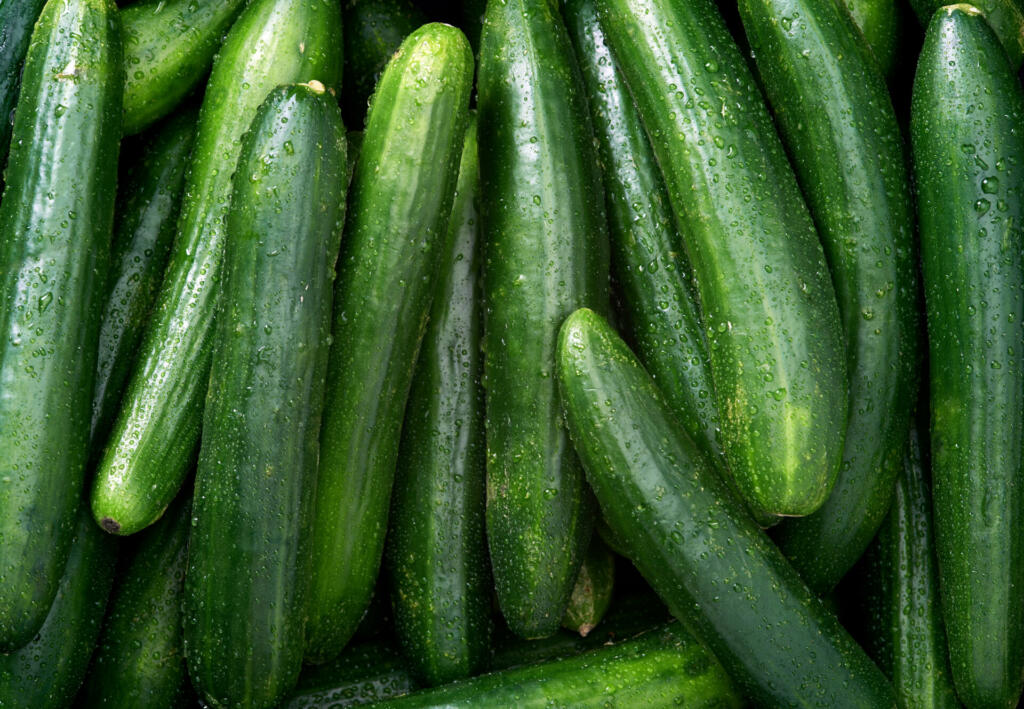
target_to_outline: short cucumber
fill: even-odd
[[[903,25],[901,12],[896,0],[842,0],[841,6],[849,13],[870,49],[883,76],[888,76],[893,73],[903,37]]]
[[[323,85],[317,82],[276,88],[262,104],[243,140],[228,215],[224,272],[196,480],[183,603],[184,650],[191,680],[206,702],[214,706],[271,707],[294,686],[301,666],[320,428],[330,336],[334,272],[344,216],[346,163],[345,133],[339,106]]]
[[[563,628],[576,632],[585,637],[601,622],[611,602],[614,589],[615,567],[615,555],[604,543],[598,535],[594,535],[584,556],[562,623]]]
[[[603,197],[586,100],[568,36],[556,4],[545,0],[512,0],[488,3],[481,40],[478,96],[482,210],[484,237],[485,373],[487,432],[487,534],[498,600],[503,615],[512,630],[527,638],[543,637],[558,629],[592,528],[592,507],[580,467],[561,420],[553,365],[558,324],[575,308],[585,305],[604,311],[608,306],[608,241]]]
[[[759,514],[802,516],[814,512],[826,500],[838,474],[847,422],[847,377],[837,301],[817,233],[753,77],[711,0],[596,0],[601,25],[636,104],[665,178],[670,202],[697,278],[724,449],[743,499]]]
[[[29,44],[33,27],[43,7],[45,0],[0,0],[0,174],[6,162],[11,132],[11,122],[8,118],[13,112],[18,95],[22,66]],[[0,176],[0,188],[4,184]]]
[[[49,0],[35,26],[25,63],[0,214],[0,452],[0,653],[28,644],[45,620],[67,560],[87,462],[91,398],[107,256],[111,237],[120,129],[121,55],[116,9],[111,0]]]
[[[349,212],[339,263],[334,305],[333,346],[330,354],[313,538],[313,570],[306,657],[310,662],[324,662],[337,655],[352,635],[367,606],[380,567],[403,414],[434,291],[434,279],[442,259],[464,137],[474,65],[468,42],[459,30],[447,25],[427,24],[409,36],[387,66],[375,93],[349,195]]]
[[[1013,69],[1018,70],[1024,60],[1024,5],[1018,0],[978,0],[974,4],[982,13],[1000,41],[1007,54]],[[947,0],[910,0],[910,4],[922,27],[928,28],[935,13],[945,5],[949,4]]]
[[[652,379],[606,322],[593,312],[582,308],[566,319],[559,338],[558,375],[569,429],[607,523],[626,540],[633,562],[678,619],[694,630],[756,706],[836,706],[881,709],[895,705],[892,688],[880,671],[819,601],[749,516],[676,421]]]
[[[916,176],[929,351],[933,506],[942,603],[954,680],[960,699],[970,707],[1012,707],[1018,700],[1024,680],[1024,606],[1019,599],[1024,585],[1024,540],[1018,530],[1024,515],[1024,361],[1024,341],[1020,325],[1024,317],[1024,267],[1021,250],[1024,220],[1024,93],[991,28],[973,5],[952,5],[937,11],[928,28],[914,83],[910,126]]]
[[[212,326],[220,285],[224,245],[225,217],[242,135],[270,90],[283,83],[317,80],[336,89],[341,75],[340,8],[329,0],[253,0],[234,24],[217,57],[206,88],[175,239],[165,277],[139,351],[137,362],[93,481],[91,504],[96,521],[113,534],[131,534],[156,521],[176,494],[191,464],[200,433],[203,401],[209,377]]]

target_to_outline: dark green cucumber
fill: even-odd
[[[181,599],[191,518],[191,497],[181,496],[162,519],[139,537],[132,554],[120,571],[99,641],[80,698],[80,704],[86,707],[166,709],[183,705],[189,696],[187,672],[182,652]]]
[[[0,498],[0,653],[28,644],[45,620],[67,560],[83,483],[88,447],[91,397],[107,254],[111,237],[120,129],[121,55],[116,8],[110,0],[50,0],[34,28],[25,63],[0,214]]]
[[[569,430],[608,524],[626,541],[634,563],[677,618],[695,631],[756,706],[836,706],[878,709],[894,706],[894,692],[884,676],[820,602],[745,511],[676,421],[655,384],[623,342],[601,317],[584,308],[568,317],[560,332],[558,373]]]
[[[448,25],[428,24],[408,37],[386,68],[375,93],[349,195],[349,214],[339,264],[334,306],[333,346],[330,355],[313,539],[313,571],[306,658],[320,663],[335,657],[350,638],[367,606],[380,567],[404,409],[434,292],[433,281],[442,262],[468,112],[474,64],[468,43],[460,31]]]
[[[739,0],[739,10],[768,100],[819,232],[830,268],[845,337],[849,393],[848,420],[839,475],[831,496],[812,516],[784,521],[776,536],[781,548],[812,589],[821,596],[831,590],[869,545],[889,508],[895,477],[902,464],[912,403],[916,399],[918,358],[918,287],[913,252],[913,212],[901,134],[886,84],[852,19],[839,0]]]
[[[29,44],[33,27],[44,5],[44,0],[0,0],[0,173],[6,163],[12,126],[10,118],[15,106],[18,94],[22,66]],[[4,179],[0,176],[0,188]]]
[[[95,519],[110,532],[130,535],[155,521],[175,496],[191,464],[200,433],[204,395],[208,384],[214,314],[219,294],[225,237],[225,219],[241,138],[267,94],[279,84],[318,80],[330,88],[339,86],[341,71],[340,8],[329,0],[253,0],[232,27],[215,62],[204,97],[171,258],[123,402],[95,476],[91,501]]]
[[[127,136],[137,133],[168,113],[207,76],[215,54],[232,23],[245,4],[244,0],[144,0],[132,4],[121,11],[125,74],[123,131]]]
[[[703,646],[684,631],[676,621],[624,642],[592,650],[574,657],[482,675],[471,679],[381,702],[374,706],[393,709],[407,709],[415,707],[514,707],[529,708],[568,706],[580,708],[619,706],[642,706],[656,708],[682,706],[708,709],[744,706],[744,702],[721,666]]]
[[[378,640],[349,646],[334,660],[324,665],[304,667],[296,686],[279,705],[278,709],[344,709],[348,707],[361,706],[408,693],[418,688],[406,661],[399,649],[389,642]]]
[[[430,320],[417,363],[405,415],[390,515],[391,525],[386,549],[397,636],[415,674],[431,686],[474,675],[488,659],[492,590],[484,529],[485,499],[485,457],[481,339],[479,220],[475,203],[479,176],[475,119],[467,127],[444,257],[437,280]]]
[[[242,143],[228,216],[224,274],[196,480],[183,603],[184,649],[192,683],[212,706],[271,707],[294,686],[301,668],[320,429],[330,339],[334,270],[344,216],[346,163],[345,132],[337,102],[319,82],[275,88],[259,109]]]
[[[478,97],[482,209],[484,236],[485,369],[487,436],[487,533],[499,605],[510,627],[525,638],[548,636],[559,627],[592,527],[592,512],[581,470],[561,421],[553,364],[559,323],[574,309],[585,305],[604,311],[608,306],[608,242],[602,192],[585,94],[570,42],[556,5],[546,0],[489,1],[481,39]]]
[[[129,166],[119,174],[119,197],[115,212],[116,224],[109,262],[108,288],[100,324],[91,421],[91,454],[97,455],[117,411],[143,332],[161,283],[175,233],[185,175],[195,135],[196,113],[190,110],[176,114],[154,128],[140,140],[127,141],[122,162]]]
[[[696,276],[710,348],[710,359],[723,445],[738,487],[749,506],[760,514],[799,516],[813,513],[827,498],[838,473],[847,421],[847,382],[842,335],[835,294],[815,228],[754,80],[711,0],[668,3],[657,0],[596,0],[603,29],[636,103],[665,177],[670,201]]]
[[[900,48],[903,32],[901,12],[896,0],[842,0],[841,5],[849,13],[870,49],[883,76],[889,76],[894,70]]]
[[[116,558],[116,541],[98,529],[90,517],[87,504],[82,503],[76,518],[70,554],[55,598],[44,623],[30,643],[8,654],[0,654],[0,705],[6,709],[62,709],[69,706],[83,680],[100,631],[114,572]]]
[[[342,90],[342,101],[346,125],[355,128],[363,127],[369,100],[384,67],[405,38],[415,29],[427,22],[426,16],[409,0],[347,0],[343,8],[344,38],[344,54],[347,79]]]
[[[972,5],[951,5],[937,12],[928,28],[913,88],[911,123],[929,343],[931,438],[934,516],[942,602],[954,681],[961,700],[970,707],[1014,706],[1024,681],[1024,607],[1019,598],[1024,584],[1024,540],[1018,532],[1024,517],[1024,376],[1022,322],[1024,318],[1024,267],[1021,250],[1024,220],[1024,94],[990,27]]]
[[[583,559],[562,623],[562,627],[576,632],[585,637],[601,622],[610,605],[614,588],[615,555],[603,542],[598,535],[594,535]]]
[[[978,0],[975,5],[982,13],[1000,41],[1014,70],[1018,70],[1024,60],[1024,5],[1018,0]],[[928,28],[934,15],[939,9],[948,4],[946,0],[910,0],[910,4],[922,27]]]

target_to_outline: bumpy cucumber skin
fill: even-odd
[[[599,16],[612,51],[634,98],[666,180],[669,197],[696,275],[707,335],[723,446],[737,485],[748,505],[761,514],[800,516],[812,513],[826,500],[838,473],[847,421],[847,378],[838,307],[820,241],[753,77],[711,0],[669,3],[658,0],[597,0]]]
[[[101,626],[113,578],[116,559],[116,541],[97,528],[90,517],[87,506],[83,502],[76,518],[71,549],[59,588],[45,621],[35,637],[26,645],[8,654],[0,654],[0,705],[6,709],[62,709],[69,706],[84,678]]]
[[[756,706],[838,706],[876,709],[894,706],[894,692],[884,676],[820,602],[735,499],[676,421],[655,384],[623,342],[600,316],[584,308],[568,317],[560,332],[558,372],[569,429],[608,524],[625,539],[634,563],[677,618],[695,631]]]
[[[46,0],[0,0],[0,173],[6,163],[11,131],[10,115],[14,109],[18,94],[22,64],[29,45],[32,30]],[[3,179],[0,175],[0,188],[3,184]]]
[[[175,502],[164,517],[138,538],[133,554],[120,572],[80,699],[80,705],[87,707],[109,707],[117,709],[157,709],[184,706],[190,694],[186,669],[182,652],[181,599],[191,518],[191,497],[184,496]]]
[[[205,77],[224,36],[245,4],[244,0],[144,0],[128,6],[121,11],[125,74],[123,129],[125,135],[136,134],[172,111]]]
[[[115,6],[108,0],[52,0],[43,9],[28,47],[0,215],[0,476],[0,653],[27,644],[43,623],[58,586],[70,548],[88,454],[89,416],[106,259],[112,230],[121,102],[121,51]]]
[[[923,274],[929,337],[931,433],[934,513],[942,601],[954,681],[961,700],[970,707],[1014,706],[1020,694],[1024,675],[1024,607],[1019,600],[1024,585],[1024,540],[1018,532],[1024,518],[1024,490],[1021,467],[1024,462],[1024,337],[1024,266],[1020,249],[1024,211],[1021,171],[1024,167],[1024,94],[990,27],[972,6],[955,4],[937,12],[929,25],[915,79],[911,115],[911,134],[917,183]]]
[[[913,210],[900,130],[885,83],[863,39],[840,0],[740,0],[739,9],[765,91],[823,243],[837,297],[846,345],[847,369],[850,379],[848,421],[839,475],[830,498],[811,516],[784,521],[775,539],[813,591],[821,595],[831,590],[870,544],[889,507],[895,478],[902,465],[912,403],[916,399],[918,359],[918,285],[913,253]]]
[[[479,176],[475,119],[471,121],[466,133],[444,256],[436,286],[430,320],[419,355],[405,415],[390,515],[391,523],[386,551],[397,635],[416,675],[431,686],[474,675],[488,659],[492,590],[485,534],[485,451],[482,376],[479,218],[476,207]]]
[[[894,70],[903,32],[900,12],[896,0],[842,0],[841,4],[852,18],[871,51],[883,76],[889,76]]]
[[[197,471],[183,604],[184,650],[192,683],[212,706],[271,707],[295,684],[301,667],[320,428],[330,339],[334,273],[344,216],[346,161],[345,132],[337,102],[320,84],[275,88],[260,108],[243,140],[228,216],[223,286]]]
[[[124,154],[130,161],[119,177],[118,203],[115,209],[116,226],[110,254],[107,293],[101,317],[92,409],[90,454],[97,455],[117,411],[147,321],[161,284],[175,233],[185,175],[193,144],[197,114],[190,110],[176,114],[157,126],[141,140],[127,143]]]
[[[562,623],[562,627],[576,632],[585,637],[601,622],[611,602],[614,589],[615,567],[615,555],[598,535],[594,535],[583,559]]]
[[[487,533],[499,605],[510,628],[524,637],[537,639],[558,629],[592,528],[592,504],[561,417],[553,365],[558,325],[574,309],[585,305],[606,311],[608,303],[608,244],[601,179],[596,160],[586,98],[567,34],[556,6],[546,0],[513,0],[488,3],[481,40],[478,92],[482,210],[484,234],[485,368],[487,447]]]
[[[980,10],[999,39],[1014,71],[1018,70],[1024,60],[1024,5],[1018,0],[977,0],[973,5]],[[932,20],[934,15],[942,7],[950,4],[948,0],[910,0],[910,4],[922,27],[927,28]]]
[[[214,64],[204,97],[174,245],[163,282],[123,402],[94,479],[91,502],[95,519],[108,531],[122,535],[135,533],[158,519],[177,492],[189,468],[200,435],[203,401],[208,383],[214,314],[219,296],[225,237],[225,220],[241,139],[266,95],[279,84],[316,80],[335,90],[341,78],[340,8],[329,0],[253,0],[232,27]]]
[[[433,284],[443,255],[467,118],[474,63],[465,36],[451,25],[427,24],[409,36],[386,68],[374,96],[349,195],[349,217],[345,227],[334,305],[333,343],[329,363],[313,541],[313,577],[309,613],[306,660],[322,663],[337,655],[353,633],[368,604],[381,561],[403,414],[434,293]]]

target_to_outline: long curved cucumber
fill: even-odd
[[[244,0],[144,0],[132,4],[120,11],[124,49],[125,73],[123,131],[126,135],[136,134],[174,109],[188,93],[192,91],[207,74],[213,59],[232,23],[245,4]]]
[[[473,60],[465,35],[451,26],[431,23],[410,34],[386,68],[373,99],[349,195],[349,214],[339,262],[334,308],[333,345],[330,354],[313,538],[313,572],[306,656],[308,661],[323,662],[337,655],[353,633],[368,604],[380,566],[404,409],[434,292],[432,281],[442,260],[461,155],[473,74]]]
[[[46,618],[68,556],[87,462],[90,410],[106,258],[111,238],[120,129],[121,56],[116,9],[110,0],[49,0],[35,26],[25,62],[0,215],[0,473],[0,653],[29,643]]]
[[[1020,324],[1024,318],[1024,264],[1020,247],[1024,214],[1024,137],[1019,129],[1024,118],[1024,94],[991,29],[973,5],[951,5],[937,12],[928,28],[915,79],[912,99],[911,134],[916,176],[929,351],[933,499],[941,594],[954,681],[961,700],[970,707],[1016,705],[1024,680],[1024,607],[1019,600],[1024,585],[1024,538],[1017,532],[1024,517],[1024,362],[1024,344]]]
[[[1024,5],[1018,0],[978,0],[974,5],[983,15],[999,39],[1009,59],[1011,66],[1016,72],[1024,61]],[[922,27],[928,28],[934,15],[944,6],[949,4],[947,0],[910,0],[909,3]]]
[[[894,70],[903,37],[903,24],[900,9],[896,0],[842,0],[841,5],[849,13],[870,49],[883,76],[889,76]]]
[[[33,27],[43,7],[45,0],[0,0],[0,173],[6,164],[11,132],[11,124],[9,117],[14,109],[18,96],[22,66],[29,44]],[[0,188],[3,184],[3,178],[0,174]]]
[[[912,404],[916,399],[918,359],[918,287],[913,252],[913,210],[901,134],[886,84],[853,20],[839,0],[740,0],[739,10],[771,108],[823,243],[834,285],[844,332],[849,380],[849,414],[839,475],[831,496],[813,515],[783,522],[775,539],[812,590],[821,595],[829,592],[868,547],[889,508],[895,477],[902,465]]]
[[[814,512],[826,499],[838,475],[847,421],[847,377],[839,314],[821,243],[752,75],[711,0],[668,3],[661,0],[597,0],[601,25],[637,105],[665,179],[672,207],[695,272],[710,349],[711,370],[721,428],[721,441],[737,485],[748,505],[759,514],[802,516]]]
[[[623,342],[600,316],[583,308],[566,319],[559,338],[558,373],[569,430],[608,524],[626,540],[633,562],[678,619],[694,631],[756,706],[836,706],[878,709],[894,706],[893,690],[881,672],[825,608],[749,516],[675,420],[655,384]]]
[[[225,218],[242,136],[268,92],[280,84],[317,80],[335,90],[341,77],[340,8],[329,0],[253,0],[232,27],[214,64],[204,97],[176,235],[165,277],[119,412],[94,478],[91,501],[95,520],[111,533],[132,534],[157,520],[175,496],[190,465],[200,434],[203,401],[209,377],[212,325],[219,295],[225,236]]]
[[[555,341],[559,324],[573,309],[586,305],[604,311],[608,306],[608,242],[603,199],[586,99],[568,35],[555,5],[545,0],[511,0],[488,3],[481,39],[478,97],[484,261],[486,423],[487,429],[487,534],[499,606],[511,629],[526,638],[544,637],[558,629],[592,528],[592,512],[581,470],[562,423],[554,374]]]
[[[592,538],[581,564],[567,608],[562,620],[562,627],[580,634],[584,638],[601,622],[610,605],[614,590],[615,568],[615,555],[596,533]]]

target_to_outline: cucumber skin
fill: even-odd
[[[895,0],[842,0],[842,5],[852,18],[870,49],[880,71],[883,76],[890,76],[895,69],[903,33],[903,25],[900,11]]]
[[[1024,514],[1021,466],[1024,461],[1024,372],[1020,358],[1024,349],[1020,325],[1024,316],[1024,268],[1019,247],[1024,213],[1020,169],[1024,162],[1024,142],[1019,129],[1024,116],[1024,95],[988,24],[968,6],[952,6],[936,13],[928,29],[915,80],[912,100],[911,135],[917,180],[922,259],[930,354],[931,439],[936,546],[951,665],[958,694],[967,706],[1015,706],[1024,679],[1024,609],[1019,601],[1019,589],[1024,587],[1024,541],[1016,531]]]
[[[481,337],[483,328],[479,279],[480,261],[479,219],[476,208],[479,176],[476,123],[473,118],[467,127],[448,233],[427,331],[422,344],[405,413],[390,515],[391,523],[386,549],[396,632],[414,674],[431,687],[478,673],[488,658],[492,591],[484,526],[485,496],[485,453]]]
[[[607,522],[626,542],[636,566],[673,613],[707,645],[750,700],[758,706],[838,706],[877,709],[894,706],[894,694],[888,681],[818,600],[736,500],[676,422],[653,381],[607,323],[593,312],[582,308],[567,319],[560,332],[558,372],[569,429]]]
[[[977,0],[973,5],[980,10],[999,39],[1014,71],[1019,70],[1024,60],[1024,6],[1017,0]],[[949,4],[949,0],[909,0],[909,3],[922,27],[927,28],[936,12],[944,6]]]
[[[69,553],[88,452],[89,415],[106,257],[111,237],[120,129],[121,59],[116,9],[110,0],[53,0],[42,11],[27,52],[0,215],[0,452],[0,541],[0,653],[28,644],[45,620]],[[62,73],[69,65],[89,69],[71,77]]]
[[[765,91],[824,246],[831,271],[846,343],[847,369],[850,378],[848,420],[839,475],[831,495],[816,512],[806,517],[783,521],[774,538],[809,586],[820,596],[829,592],[868,547],[889,508],[894,482],[903,461],[912,404],[916,399],[918,360],[918,284],[914,258],[912,202],[900,130],[885,82],[862,36],[840,0],[740,0],[739,9]],[[791,18],[788,28],[779,18]]]
[[[558,629],[592,528],[593,505],[560,416],[554,364],[557,329],[564,317],[581,305],[608,310],[608,244],[602,190],[583,86],[567,34],[555,5],[545,0],[489,2],[482,32],[478,84],[479,137],[481,164],[481,210],[484,233],[485,370],[487,448],[487,534],[499,606],[511,629],[525,638],[544,637]]]
[[[335,660],[323,665],[304,668],[296,688],[285,697],[277,709],[343,709],[370,704],[396,696],[404,695],[418,688],[401,652],[389,642],[376,640],[348,646]]]
[[[185,663],[182,653],[181,600],[191,517],[191,497],[181,496],[161,520],[137,538],[137,544],[119,575],[79,702],[82,706],[124,709],[159,709],[186,705],[190,693]]]
[[[757,514],[801,516],[813,512],[825,502],[838,474],[847,420],[847,377],[838,307],[819,238],[753,78],[711,0],[671,3],[656,0],[596,0],[600,19],[618,66],[626,79],[665,177],[670,201],[696,274],[709,346],[723,448],[743,498]]]
[[[321,87],[300,85],[275,88],[261,106],[243,140],[228,216],[224,276],[196,480],[183,603],[184,650],[192,683],[212,706],[271,707],[295,684],[301,667],[320,428],[330,339],[334,270],[344,218],[346,162],[345,130],[336,100]]]
[[[129,535],[153,523],[175,496],[191,464],[200,435],[203,401],[208,382],[214,317],[220,286],[225,236],[224,222],[242,135],[270,90],[280,84],[317,80],[329,88],[338,86],[341,77],[340,8],[328,0],[253,0],[233,25],[214,64],[203,102],[176,235],[165,277],[139,351],[137,363],[93,481],[91,504],[96,521],[113,533]]]
[[[329,362],[313,540],[313,570],[305,660],[318,664],[336,656],[353,634],[368,604],[381,562],[403,414],[433,295],[432,287],[443,253],[465,129],[474,65],[467,40],[458,29],[437,23],[426,25],[409,36],[386,68],[372,104],[349,195],[349,217],[345,227],[334,302],[333,344]]]
[[[117,411],[143,332],[161,283],[175,233],[185,175],[195,135],[196,112],[189,110],[176,114],[154,128],[140,140],[129,144],[125,154],[131,160],[119,176],[118,202],[115,211],[116,226],[110,254],[108,283],[100,325],[92,407],[90,453],[97,455]]]
[[[71,549],[59,588],[45,622],[30,643],[8,654],[0,654],[0,705],[6,709],[62,709],[68,706],[85,677],[90,657],[96,644],[113,579],[117,542],[97,528],[91,519],[86,505],[82,504],[76,518]]]
[[[562,622],[562,627],[585,637],[601,622],[610,605],[614,589],[615,569],[615,555],[604,543],[596,533],[592,538],[584,557]]]
[[[0,172],[6,164],[11,132],[9,117],[15,106],[19,90],[21,69],[30,41],[32,30],[46,0],[1,0],[0,5]],[[3,184],[3,178],[0,174],[0,189]]]

